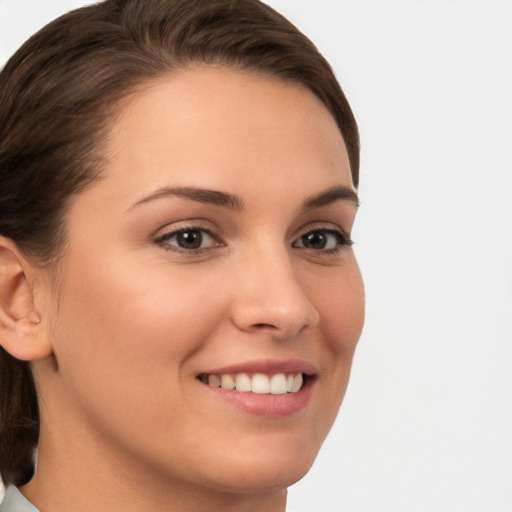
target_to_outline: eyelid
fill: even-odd
[[[344,229],[337,224],[330,222],[326,221],[326,222],[317,221],[306,225],[297,230],[293,238],[297,239],[301,237],[310,232],[315,231],[338,232],[345,237],[346,241],[351,241],[351,237],[350,232]]]
[[[213,236],[217,236],[217,228],[210,222],[200,218],[196,219],[189,219],[170,222],[164,225],[154,232],[151,238],[155,241],[170,234],[177,233],[188,230],[197,230],[209,232]]]

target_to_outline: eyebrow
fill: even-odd
[[[203,203],[226,208],[237,211],[242,211],[244,207],[244,202],[240,197],[233,194],[207,189],[192,187],[163,187],[150,195],[142,199],[130,206],[129,211],[141,204],[147,203],[154,200],[170,196],[176,196]]]
[[[344,186],[334,186],[324,191],[309,197],[305,200],[301,211],[304,213],[314,209],[329,205],[340,200],[352,203],[357,209],[360,205],[357,193],[351,188]]]
[[[174,196],[180,197],[202,203],[227,208],[236,211],[243,211],[245,204],[243,199],[236,195],[224,192],[213,190],[194,187],[163,187],[146,197],[138,201],[129,207],[128,212],[142,204],[165,197]],[[359,200],[355,191],[348,187],[342,186],[335,186],[312,196],[306,198],[301,209],[302,213],[334,203],[341,200],[350,202],[357,208],[359,205]]]

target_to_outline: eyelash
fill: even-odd
[[[163,247],[167,250],[185,254],[199,254],[211,248],[224,246],[225,244],[221,242],[219,237],[210,230],[199,226],[191,226],[177,229],[164,234],[157,238],[155,242]],[[316,228],[309,230],[300,236],[291,246],[295,248],[302,248],[311,250],[315,252],[330,255],[334,255],[339,253],[344,249],[353,245],[353,241],[340,230],[321,228]],[[202,243],[205,234],[212,239],[216,243],[211,247],[185,248],[169,244],[171,239],[187,233],[202,233],[200,241]],[[327,235],[335,238],[335,246],[328,249],[321,248],[319,249],[309,248],[302,245],[297,245],[300,243],[304,244],[304,240],[306,236],[315,234]]]

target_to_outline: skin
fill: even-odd
[[[38,507],[55,512],[74,509],[84,511],[285,511],[286,488],[307,473],[335,418],[347,386],[353,354],[363,327],[364,287],[352,248],[338,243],[337,232],[349,239],[357,208],[352,200],[341,198],[303,212],[305,200],[336,186],[353,191],[347,151],[334,119],[316,97],[303,87],[251,74],[198,66],[149,84],[125,102],[111,129],[104,177],[74,199],[67,215],[68,241],[58,269],[58,294],[49,277],[34,277],[33,305],[39,316],[37,343],[48,345],[48,355],[31,363],[40,399],[41,432],[36,475],[21,491]],[[309,361],[317,368],[312,395],[303,411],[282,417],[253,414],[215,399],[197,379],[197,374],[209,369],[261,359]],[[197,187],[237,195],[244,208],[230,208],[170,194],[147,199],[165,187]],[[178,229],[206,230],[200,252],[179,248],[176,236],[161,237]],[[314,231],[325,236],[332,250],[304,247],[304,234]]]

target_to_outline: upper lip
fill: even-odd
[[[295,359],[277,360],[263,359],[265,360],[255,360],[238,363],[231,365],[202,371],[201,374],[226,374],[249,373],[258,373],[269,374],[286,373],[295,374],[302,373],[308,375],[313,375],[317,373],[316,366],[312,363],[307,361]]]

